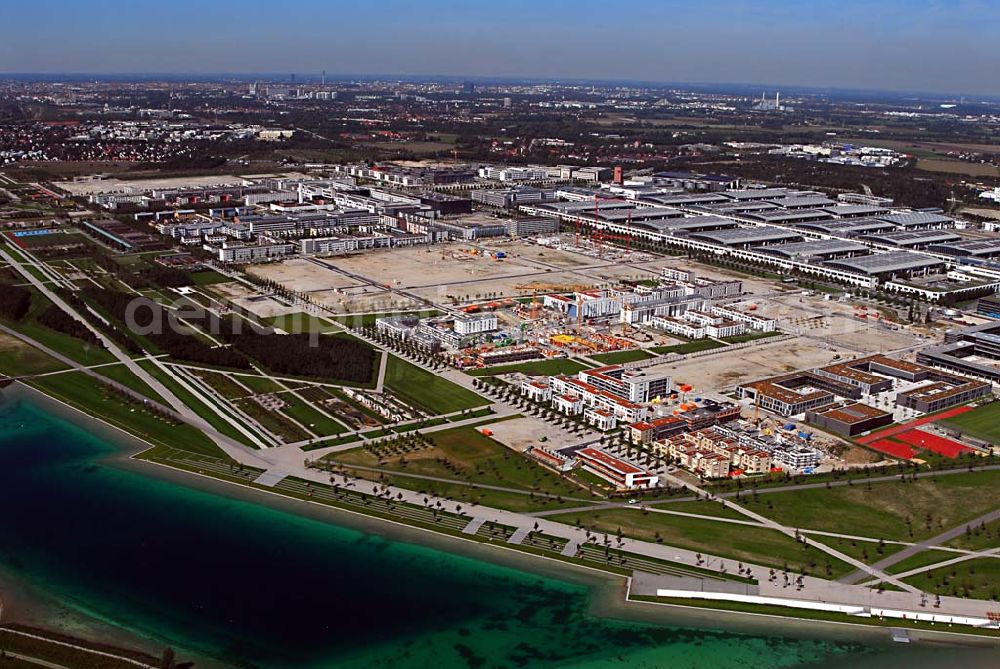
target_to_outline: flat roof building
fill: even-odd
[[[798,222],[794,225],[799,228],[832,235],[852,237],[860,235],[874,233],[888,232],[898,229],[891,223],[869,218],[859,219]]]
[[[844,398],[859,399],[863,393],[860,389],[811,372],[805,371],[770,378],[743,384],[738,387],[740,397],[752,399],[760,407],[783,416],[791,416],[803,413],[808,410],[832,404],[839,397]]]
[[[746,217],[757,221],[774,225],[794,225],[804,222],[826,220],[831,219],[831,215],[823,210],[815,209],[805,209],[791,210],[777,209],[768,211],[750,212],[745,214]]]
[[[658,482],[658,476],[647,470],[595,448],[589,447],[578,450],[575,454],[580,460],[583,468],[613,484],[616,488],[629,489],[655,487]]]
[[[931,365],[952,371],[1000,383],[1000,321],[992,321],[988,323],[968,327],[946,333],[944,344],[924,349],[917,354],[917,362],[924,364]]]
[[[893,423],[893,414],[862,403],[853,402],[840,404],[806,411],[806,422],[825,430],[846,437],[852,437]]]
[[[888,214],[889,208],[862,204],[838,204],[831,206],[825,206],[821,209],[838,219],[851,219],[876,216]]]
[[[862,255],[866,255],[870,253],[869,247],[857,242],[835,239],[828,240],[813,240],[770,246],[764,246],[756,249],[761,252],[777,255],[788,259],[799,260],[819,259],[824,260]]]
[[[931,244],[927,247],[928,251],[962,257],[989,258],[1000,256],[1000,239],[964,239],[966,240]]]
[[[921,249],[933,244],[938,244],[948,242],[955,242],[961,240],[960,236],[951,232],[940,230],[910,230],[870,234],[861,237],[865,241],[900,248]]]
[[[863,275],[890,278],[929,274],[934,271],[944,268],[945,263],[938,259],[928,256],[911,253],[904,251],[894,251],[829,261],[823,263],[827,266]]]
[[[763,245],[802,241],[801,235],[783,230],[767,227],[749,227],[690,234],[691,238],[709,243],[736,248],[749,248]]]
[[[955,222],[953,218],[938,213],[917,211],[917,212],[900,213],[880,216],[880,220],[889,222],[900,228],[907,229],[930,229],[954,226]]]

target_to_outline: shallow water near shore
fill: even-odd
[[[591,615],[591,588],[578,577],[553,578],[551,567],[543,575],[407,541],[393,540],[324,518],[289,512],[294,503],[269,506],[156,477],[149,465],[120,466],[115,459],[120,446],[37,402],[22,397],[0,404],[0,569],[42,598],[56,600],[101,628],[109,625],[148,640],[149,646],[171,645],[217,659],[227,665],[265,669],[347,667],[658,667],[739,668],[814,666],[845,667],[935,667],[961,660],[967,669],[999,666],[997,651],[800,638],[784,632],[778,620],[767,633],[746,634],[681,626],[664,615],[669,624],[619,620]],[[14,607],[14,617],[31,613]]]

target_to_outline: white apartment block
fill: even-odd
[[[521,394],[536,402],[546,402],[552,400],[552,388],[547,382],[526,380],[522,382],[520,389]]]
[[[454,329],[457,334],[464,336],[479,334],[496,330],[498,326],[498,322],[496,314],[490,313],[480,315],[456,317],[454,324]]]
[[[709,337],[718,338],[731,337],[740,335],[745,332],[747,326],[743,323],[732,321],[721,321],[723,322],[706,326],[706,333]]]
[[[750,312],[726,306],[712,306],[709,311],[713,314],[722,317],[728,320],[745,323],[749,328],[763,332],[771,332],[776,330],[778,322],[774,319]]]
[[[700,339],[706,337],[706,330],[704,326],[687,319],[681,318],[665,317],[655,316],[649,323],[650,327],[672,334],[678,335],[692,339]]]

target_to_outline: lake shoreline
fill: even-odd
[[[148,443],[97,418],[23,384],[15,384],[4,392],[7,401],[27,400],[76,425],[84,424],[116,447],[99,458],[110,465],[171,483],[269,507],[334,524],[388,540],[416,544],[566,582],[587,586],[589,590],[587,613],[591,616],[644,623],[747,634],[890,645],[889,629],[859,623],[824,621],[782,616],[723,611],[713,608],[630,601],[626,597],[628,579],[588,567],[526,553],[495,544],[482,543],[314,502],[308,502],[139,459],[134,456],[150,447]],[[16,583],[16,574],[4,579],[0,573],[0,586],[3,590],[4,620],[9,616],[25,617],[32,626],[47,628],[38,618],[51,605],[36,601],[28,586]],[[164,645],[130,630],[97,620],[102,641],[106,643],[110,632],[124,646],[139,646],[145,652],[161,652]],[[998,639],[958,633],[915,630],[911,634],[914,638],[939,643],[980,646],[1000,644]],[[219,665],[207,658],[198,658],[201,666]],[[186,655],[198,655],[183,649]]]

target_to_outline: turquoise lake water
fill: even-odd
[[[1000,666],[1000,656],[991,651],[864,644],[765,636],[603,619],[587,614],[590,588],[415,544],[390,540],[321,520],[181,485],[118,466],[110,458],[117,446],[25,399],[0,403],[0,510],[0,568],[16,579],[80,612],[163,643],[218,658],[237,668],[427,667],[435,669],[490,667],[662,667],[703,669],[793,667],[936,667],[961,661],[965,669]]]

